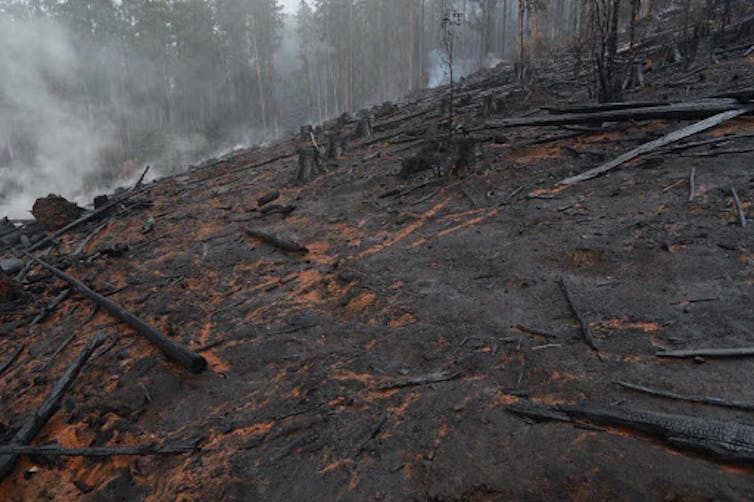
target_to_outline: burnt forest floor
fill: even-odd
[[[65,286],[37,267],[24,280],[32,299],[26,307],[3,315],[0,360],[23,342],[27,347],[0,379],[0,433],[8,440],[23,417],[33,412],[73,357],[96,332],[109,332],[111,341],[91,359],[35,443],[56,441],[65,446],[107,446],[200,440],[195,453],[160,457],[22,457],[0,487],[3,499],[307,499],[545,499],[754,499],[752,471],[681,451],[622,427],[584,428],[561,423],[535,423],[506,412],[506,406],[524,396],[545,404],[591,402],[751,423],[750,413],[630,393],[613,382],[625,381],[692,394],[754,402],[754,359],[667,360],[654,356],[659,349],[754,346],[754,225],[741,228],[731,193],[733,186],[750,215],[754,204],[754,150],[754,137],[644,157],[598,178],[555,190],[555,183],[689,123],[665,120],[613,122],[593,129],[552,127],[509,128],[480,136],[483,151],[474,171],[465,177],[437,177],[430,171],[399,179],[400,160],[419,151],[421,142],[394,133],[424,127],[439,113],[442,90],[426,90],[408,97],[395,107],[382,107],[372,138],[355,140],[310,183],[296,184],[298,137],[249,150],[149,184],[133,207],[114,218],[84,247],[83,258],[116,243],[130,246],[123,255],[66,261],[68,272],[207,358],[207,372],[193,376],[171,363],[139,337],[74,293],[28,335],[27,323]],[[540,106],[589,101],[582,84],[544,71],[524,86],[504,70],[488,72],[460,83],[458,121],[473,126],[484,121],[479,107],[486,93],[504,98],[507,108],[499,117],[538,114]],[[657,65],[643,90],[626,94],[626,100],[684,100],[754,85],[754,57],[739,50],[701,56],[697,66]],[[742,117],[691,138],[697,141],[730,134],[754,136],[754,118]],[[246,234],[251,227],[306,245],[309,254],[286,253]],[[566,279],[575,303],[595,335],[599,353],[587,345],[557,281]],[[98,222],[67,232],[47,259],[71,254]],[[258,212],[256,199],[273,190],[282,192],[275,204],[296,206],[290,216]],[[75,339],[42,370],[55,349],[72,333]],[[690,203],[688,180],[693,167],[697,187]],[[149,216],[156,221],[151,233],[139,233]]]

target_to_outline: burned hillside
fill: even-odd
[[[301,129],[297,135],[197,165],[181,174],[135,184],[98,200],[96,209],[68,208],[65,221],[4,222],[0,234],[3,267],[0,341],[0,491],[7,500],[40,499],[412,499],[463,500],[556,498],[753,499],[754,391],[749,374],[754,368],[754,223],[754,17],[750,14],[703,38],[693,63],[678,59],[659,29],[642,46],[642,83],[622,90],[624,101],[595,104],[567,51],[522,70],[510,64],[479,72],[456,84],[451,102],[447,87],[417,91],[403,99]]]

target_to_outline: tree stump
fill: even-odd
[[[354,135],[354,139],[363,138],[367,138],[371,137],[373,133],[372,126],[372,118],[369,114],[360,118],[355,131]]]
[[[306,147],[299,150],[299,164],[297,176],[297,181],[300,183],[306,183],[322,171],[320,156],[318,150],[312,146],[313,147]]]
[[[493,94],[489,94],[484,96],[482,104],[482,114],[485,118],[497,113],[497,103]]]
[[[472,138],[460,138],[455,141],[453,155],[453,161],[451,174],[458,177],[464,177],[477,170],[478,161],[481,156],[481,148],[479,143]]]
[[[335,131],[328,134],[328,141],[327,158],[332,160],[342,156],[345,150],[346,146],[346,141],[339,131]]]
[[[305,125],[300,127],[300,141],[303,142],[309,142],[313,131],[313,129],[311,125]]]
[[[53,231],[63,227],[77,219],[82,214],[82,209],[75,204],[58,195],[51,194],[46,197],[38,199],[33,206],[32,213],[36,220],[48,231]]]

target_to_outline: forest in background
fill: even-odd
[[[19,200],[19,194],[39,196],[53,190],[73,197],[133,176],[145,162],[164,173],[226,149],[269,141],[306,123],[314,123],[448,81],[448,34],[453,42],[452,58],[455,79],[483,67],[507,64],[523,69],[532,61],[546,59],[552,51],[570,47],[587,66],[599,67],[603,78],[615,64],[618,28],[631,25],[631,43],[641,35],[634,30],[637,19],[673,7],[687,10],[688,31],[713,18],[731,18],[731,0],[329,0],[300,1],[296,13],[285,13],[277,0],[0,0],[0,206],[31,207],[28,200]],[[601,98],[616,96],[604,91]],[[603,81],[606,88],[617,84]]]

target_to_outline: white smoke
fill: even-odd
[[[81,68],[71,40],[60,26],[48,20],[14,21],[0,19],[0,137],[0,215],[25,218],[35,199],[52,191],[73,198],[81,195],[82,180],[96,173],[98,154],[111,142],[112,126],[100,117],[89,116],[85,102],[60,99],[59,95],[81,85]],[[22,148],[34,152],[33,158],[20,163],[18,152]]]
[[[427,61],[429,70],[428,75],[429,87],[433,88],[436,87],[449,84],[450,78],[448,59],[446,52],[441,49],[435,49],[427,55]],[[455,82],[460,78],[467,76],[478,69],[478,62],[473,58],[461,58],[454,56],[453,61],[453,77]]]

